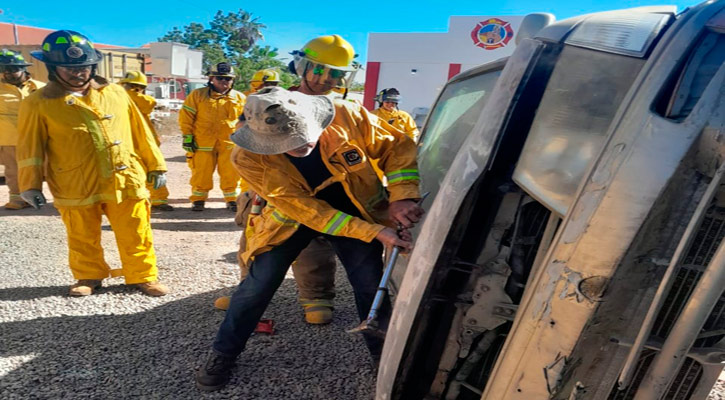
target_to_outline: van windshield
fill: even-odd
[[[419,168],[423,179],[422,184],[424,191],[431,191],[431,197],[435,197],[445,175],[464,141],[471,132],[479,117],[501,72],[498,68],[497,70],[490,71],[447,85],[438,100],[428,120],[421,137],[421,143],[419,151]]]

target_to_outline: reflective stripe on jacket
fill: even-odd
[[[33,79],[30,79],[25,82],[20,87],[0,81],[0,146],[16,146],[18,138],[17,121],[21,100],[27,97],[33,92],[46,85],[44,83]]]
[[[372,113],[376,115],[404,133],[410,138],[417,142],[419,134],[416,124],[411,115],[404,111],[400,110],[387,111],[381,107],[372,111]]]
[[[192,91],[186,99],[179,113],[179,125],[183,134],[193,134],[200,151],[211,151],[217,139],[231,144],[230,136],[234,131],[239,117],[242,113],[246,98],[242,93],[232,89],[227,94],[221,94],[214,91],[209,87],[204,87]]]
[[[145,186],[146,176],[145,171],[166,171],[165,161],[147,124],[122,87],[109,83],[103,78],[95,77],[86,95],[81,97],[67,92],[58,84],[53,82],[32,94],[21,103],[18,127],[20,134],[17,150],[20,191],[42,188],[44,158],[47,157],[49,166],[46,177],[57,207],[82,207],[101,202],[120,202],[127,198],[147,198],[149,194]]]
[[[252,257],[282,243],[292,235],[300,223],[325,234],[349,237],[369,242],[388,224],[388,202],[420,198],[418,187],[419,181],[416,159],[416,147],[413,141],[360,106],[350,102],[335,101],[336,113],[332,123],[322,134],[319,141],[320,151],[324,163],[332,176],[316,188],[310,188],[306,180],[284,154],[274,155],[258,155],[237,147],[232,154],[232,160],[240,174],[253,190],[269,202],[262,214],[253,218],[254,233],[248,238],[246,252],[242,255],[246,263]],[[316,193],[335,182],[340,182],[363,218],[355,217],[334,209],[325,202],[314,197]],[[371,164],[372,159],[377,160],[388,179],[389,184],[386,191]]]

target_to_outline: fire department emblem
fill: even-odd
[[[66,54],[71,58],[79,58],[83,56],[83,50],[78,47],[72,46],[68,48],[67,47]]]
[[[471,37],[475,45],[486,50],[492,50],[506,46],[513,36],[514,32],[509,22],[507,22],[498,18],[492,18],[478,23],[471,33]]]
[[[345,160],[349,166],[352,166],[361,163],[363,160],[361,156],[357,150],[353,149],[345,152],[342,154]]]

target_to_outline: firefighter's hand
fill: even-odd
[[[165,173],[162,171],[149,171],[147,178],[147,182],[153,184],[153,189],[158,189],[164,186],[166,186],[167,180]]]
[[[390,203],[388,211],[390,220],[396,224],[404,228],[408,229],[413,227],[415,223],[419,222],[424,213],[423,207],[422,209],[415,200],[400,200]]]
[[[40,209],[47,202],[43,194],[40,190],[34,189],[30,189],[32,190],[25,191],[20,194],[21,198],[29,204],[36,209]]]
[[[187,152],[194,153],[198,148],[198,147],[195,141],[194,135],[190,134],[187,134],[183,135],[183,141],[182,145],[183,149]]]
[[[399,236],[399,234],[394,230],[390,228],[386,227],[378,233],[375,238],[383,244],[386,248],[390,248],[394,246],[397,246],[402,248],[404,252],[412,251],[412,243],[409,231],[406,239],[405,235]]]

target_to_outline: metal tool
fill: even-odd
[[[382,304],[384,297],[388,292],[387,284],[401,250],[399,246],[394,246],[386,265],[374,299],[371,308],[367,317],[360,325],[352,329],[348,330],[348,333],[365,333],[384,338],[386,332],[380,328],[377,319],[379,310]],[[417,202],[420,206],[431,192],[425,192]],[[399,230],[403,227],[399,225]]]

